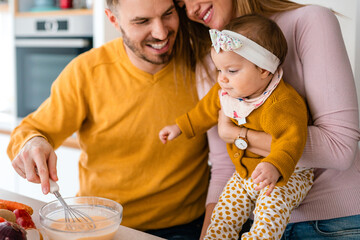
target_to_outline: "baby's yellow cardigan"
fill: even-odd
[[[299,94],[288,84],[281,80],[278,86],[268,98],[263,105],[253,111],[246,119],[247,123],[242,126],[257,131],[263,131],[272,135],[271,151],[269,155],[265,158],[255,154],[247,150],[244,151],[239,149],[232,143],[227,145],[228,152],[238,172],[243,179],[249,177],[259,162],[268,162],[274,165],[281,173],[281,177],[277,185],[281,186],[286,184],[302,154],[306,142],[307,132],[307,111],[305,102]],[[217,123],[218,119],[218,112],[221,108],[218,94],[220,87],[217,83],[202,100],[198,103],[194,109],[178,118],[176,121],[182,132],[189,138],[193,137],[204,132]]]

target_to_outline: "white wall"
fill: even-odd
[[[107,7],[106,2],[107,1],[94,1],[94,16],[93,14],[94,20],[94,47],[98,47],[107,42],[120,36],[120,33],[112,26],[105,13],[105,8]]]

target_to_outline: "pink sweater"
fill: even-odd
[[[306,100],[311,118],[308,129],[308,139],[303,155],[297,166],[316,167],[314,184],[308,195],[299,207],[293,211],[290,222],[296,222],[327,219],[360,214],[360,159],[358,143],[360,139],[358,106],[354,79],[337,18],[328,8],[312,5],[295,10],[276,14],[272,18],[281,28],[287,40],[289,51],[283,67],[284,71],[284,80],[289,82]],[[207,203],[216,202],[221,186],[225,185],[226,180],[234,170],[229,164],[230,160],[226,155],[226,148],[217,135],[216,131],[212,130],[208,134],[210,145],[210,158],[213,168]],[[208,90],[198,86],[200,98]]]

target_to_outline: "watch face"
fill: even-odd
[[[248,146],[247,142],[243,139],[239,138],[240,139],[236,139],[234,143],[236,147],[240,149],[241,150],[245,150]]]

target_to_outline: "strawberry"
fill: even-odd
[[[16,217],[17,218],[21,217],[26,218],[31,218],[31,215],[24,209],[16,209],[13,211]]]
[[[34,228],[36,228],[34,222],[33,223],[32,219],[28,219],[21,217],[20,217],[16,219],[16,223],[25,229]]]
[[[25,229],[33,228],[37,228],[36,227],[32,219],[30,214],[24,209],[16,209],[13,211],[16,217],[16,223],[18,224]]]

